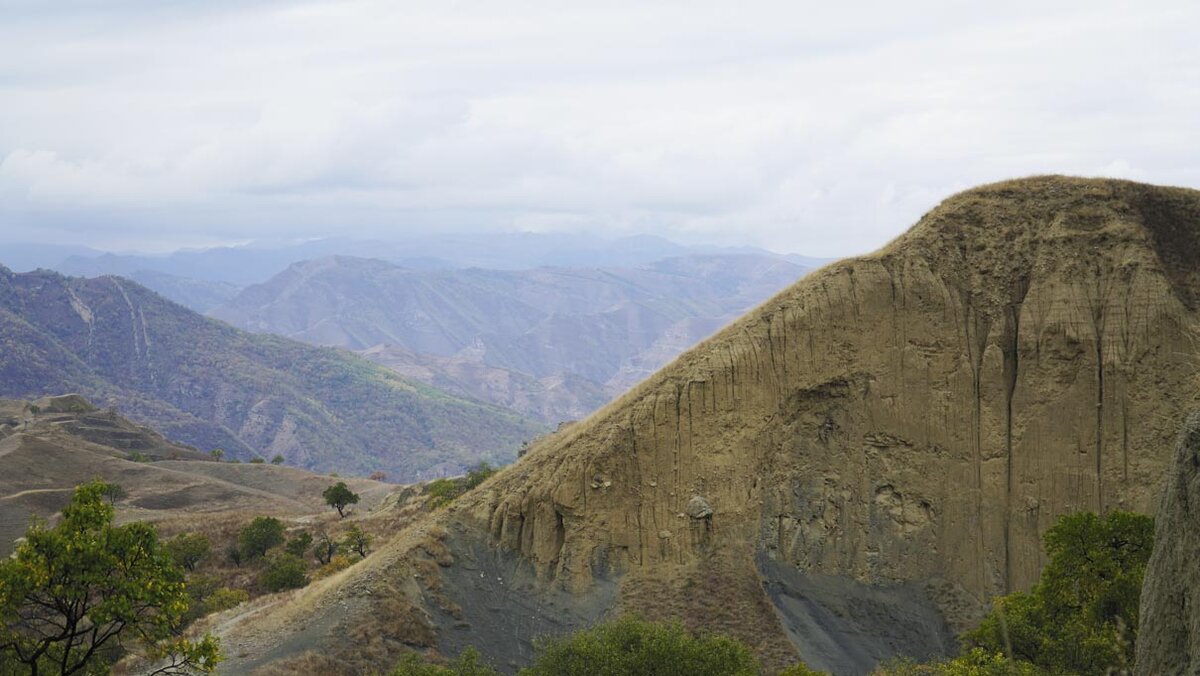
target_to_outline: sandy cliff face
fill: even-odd
[[[585,589],[597,575],[617,571],[629,579],[675,577],[720,558],[736,577],[760,556],[809,573],[841,576],[865,583],[934,582],[948,611],[1031,585],[1042,565],[1039,536],[1059,515],[1081,509],[1121,508],[1152,512],[1177,418],[1193,396],[1188,381],[1197,366],[1197,269],[1200,258],[1200,193],[1119,182],[1048,177],[992,185],[953,197],[925,216],[911,231],[875,255],[829,265],[680,359],[582,425],[549,441],[475,498],[465,518],[484,523],[498,542],[527,556],[549,581]],[[689,513],[696,496],[712,508],[706,517]],[[653,602],[626,597],[632,608]]]
[[[986,186],[949,198],[900,238],[876,254],[831,265],[809,276],[682,357],[595,415],[541,442],[516,464],[437,518],[453,563],[442,557],[443,579],[453,579],[459,566],[483,570],[481,543],[538,581],[521,595],[567,591],[595,606],[657,617],[671,616],[747,639],[770,664],[784,664],[800,653],[815,667],[860,674],[887,655],[944,653],[952,648],[952,630],[968,624],[988,597],[1030,586],[1042,565],[1039,536],[1059,515],[1082,509],[1154,510],[1177,421],[1193,402],[1200,294],[1200,192],[1115,181],[1042,177]],[[438,647],[452,652],[503,622],[513,644],[529,638],[507,615],[470,610],[502,584],[474,582],[470,589],[450,583],[409,598],[428,607],[458,607],[470,630],[442,632]],[[499,646],[500,656],[519,661],[527,653]]]

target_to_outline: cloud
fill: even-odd
[[[122,241],[179,242],[351,233],[374,236],[401,228],[584,230],[610,233],[648,231],[679,238],[833,255],[869,250],[893,237],[943,196],[976,183],[1041,172],[1117,175],[1164,183],[1200,185],[1199,132],[1192,119],[1200,104],[1200,53],[1191,33],[1200,13],[1195,3],[1014,3],[981,8],[972,3],[870,3],[832,9],[827,3],[539,3],[402,3],[352,0],[339,2],[205,3],[8,3],[0,39],[0,237],[39,230],[97,246],[119,231]]]

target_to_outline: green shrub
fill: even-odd
[[[211,542],[207,536],[198,533],[192,534],[186,533],[177,535],[165,544],[166,551],[178,565],[190,571],[194,571],[196,567],[209,553],[211,549]]]
[[[256,456],[249,461],[252,464],[264,464],[265,462],[264,458]]]
[[[344,540],[343,545],[348,550],[358,553],[360,557],[365,558],[369,552],[372,543],[374,538],[369,534],[365,533],[357,524],[353,524],[348,531]]]
[[[1086,512],[1062,517],[1043,537],[1050,560],[1035,587],[1028,593],[1017,593],[998,599],[979,628],[965,636],[966,642],[991,654],[1009,654],[1056,674],[1099,674],[1130,669],[1135,653],[1140,591],[1153,543],[1153,520],[1147,516],[1114,510],[1102,517]]]
[[[258,517],[242,529],[239,535],[239,543],[242,559],[248,561],[263,557],[268,551],[284,542],[284,526],[278,519],[271,517]]]
[[[428,663],[415,653],[410,653],[390,672],[390,676],[499,676],[499,672],[487,664],[483,663],[479,654],[473,647],[469,647],[453,662],[445,666]]]
[[[1000,653],[992,653],[980,648],[972,648],[957,658],[926,663],[918,663],[908,658],[890,661],[872,672],[872,676],[1042,676],[1047,673],[1027,662],[1009,659]]]
[[[302,559],[297,556],[285,552],[272,556],[259,579],[260,583],[271,592],[275,592],[302,587],[308,584],[307,567]]]
[[[285,458],[280,454],[277,454],[271,458],[271,464],[276,465],[280,465],[285,462]]]
[[[713,676],[757,676],[761,670],[747,645],[729,637],[709,635],[694,636],[678,623],[658,624],[631,618],[624,618],[561,638],[539,641],[538,654],[533,664],[520,672],[521,676]]]
[[[301,531],[290,539],[285,546],[285,551],[295,556],[302,557],[306,554],[313,542],[313,536],[306,531]]]
[[[496,474],[498,470],[494,468],[487,462],[481,462],[469,469],[466,476],[465,489],[471,490],[477,487],[490,477]]]
[[[430,508],[436,508],[448,503],[458,496],[462,493],[462,489],[458,481],[444,478],[435,480],[429,483],[426,488],[426,492],[430,495],[429,504]]]

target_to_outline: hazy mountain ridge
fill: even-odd
[[[374,259],[332,257],[297,263],[264,284],[251,286],[211,315],[251,331],[275,333],[308,342],[355,349],[410,376],[531,415],[550,423],[584,416],[741,313],[802,276],[807,269],[773,257],[740,255],[699,255],[665,259],[631,268],[541,268],[530,270],[412,270]]]
[[[69,278],[50,272],[15,274],[0,268],[0,396],[26,398],[75,390],[102,404],[114,403],[134,419],[153,424],[172,438],[203,448],[222,447],[235,456],[283,454],[292,464],[327,471],[369,472],[380,469],[399,479],[453,473],[481,459],[500,461],[513,457],[521,442],[539,431],[538,426],[501,409],[462,399],[401,377],[352,354],[304,345],[278,337],[250,335],[185,309],[128,280],[112,277],[91,279]]]

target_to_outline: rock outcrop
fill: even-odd
[[[480,540],[519,560],[545,589],[589,599],[616,585],[610,610],[679,618],[699,628],[727,632],[750,642],[768,664],[782,665],[802,654],[812,666],[840,673],[862,673],[891,654],[932,655],[953,650],[952,631],[966,627],[992,596],[1030,587],[1044,563],[1039,537],[1061,515],[1083,509],[1154,511],[1177,420],[1192,407],[1200,320],[1200,192],[1110,180],[1040,177],[985,186],[948,198],[907,233],[873,255],[829,264],[684,355],[596,414],[536,444],[522,459],[435,519],[450,536],[446,560],[477,559]],[[433,583],[409,600],[427,606],[468,607],[481,593]],[[438,645],[452,651],[471,638],[447,629]],[[472,618],[470,633],[487,633],[485,614]],[[512,627],[510,642],[533,638]],[[508,622],[503,611],[489,622]]]
[[[1174,463],[1156,519],[1154,552],[1149,562],[1141,599],[1140,622],[1137,650],[1136,674],[1148,676],[1165,676],[1200,673],[1200,568],[1197,564],[1200,559],[1200,410],[1189,417],[1179,437]]]

